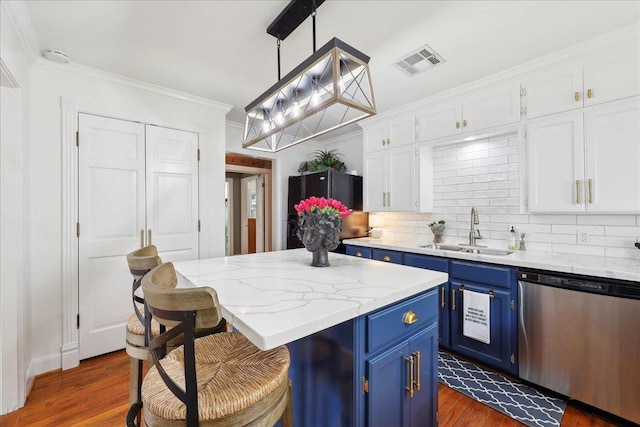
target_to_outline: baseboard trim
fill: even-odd
[[[50,355],[44,356],[32,359],[32,360],[27,371],[27,377],[29,381],[36,376],[44,373],[61,369],[61,363],[60,354],[52,354]]]
[[[79,355],[78,342],[73,342],[66,345],[62,346],[61,351],[61,360],[62,370],[70,369],[79,366]]]

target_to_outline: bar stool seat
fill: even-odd
[[[223,420],[231,425],[242,425],[253,420],[245,413],[262,412],[257,406],[261,406],[265,409],[274,406],[273,402],[280,402],[281,410],[273,410],[273,423],[279,419],[286,404],[288,381],[289,353],[285,345],[269,351],[260,351],[240,333],[233,332],[212,335],[195,340],[195,360],[197,375],[197,385],[198,415],[200,425]],[[154,365],[149,371],[143,381],[142,391],[145,422],[151,425],[169,420],[179,421],[183,426],[186,418],[186,406],[167,387]],[[184,349],[180,347],[167,355],[160,363],[169,375],[184,388]]]
[[[145,344],[145,325],[138,319],[137,314],[133,313],[129,318],[126,325],[126,352],[130,357],[141,360],[147,360],[148,356],[148,348]],[[160,325],[156,320],[152,319],[151,322],[152,333],[152,338],[158,336],[160,333]],[[145,310],[141,310],[143,315]]]

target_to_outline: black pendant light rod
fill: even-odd
[[[316,50],[316,14],[317,16],[316,7],[316,0],[313,0],[312,7],[312,23],[313,43],[313,51],[315,54]]]
[[[278,82],[281,78],[281,59],[280,52],[281,40],[279,39],[277,39],[277,57],[278,77]]]

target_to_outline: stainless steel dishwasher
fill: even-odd
[[[519,374],[521,378],[636,423],[640,423],[640,283],[561,274],[541,271],[529,271],[521,269],[519,273]]]

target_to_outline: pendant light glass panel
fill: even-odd
[[[277,84],[247,107],[243,148],[274,152],[308,140],[372,115],[376,113],[375,104],[368,66],[368,57],[335,38],[281,80]]]

